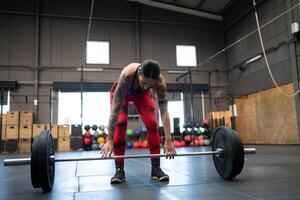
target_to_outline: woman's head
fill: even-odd
[[[146,90],[154,86],[160,76],[160,65],[157,61],[151,60],[145,60],[141,65],[139,71],[139,82],[142,88]]]

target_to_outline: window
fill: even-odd
[[[99,126],[101,124],[106,126],[108,123],[110,112],[110,103],[109,92],[83,92],[83,125],[87,125],[87,124],[91,125],[95,124]],[[81,105],[80,98],[81,100],[80,92],[68,93],[63,93],[59,92],[59,109],[58,117],[59,115],[58,124],[80,124],[81,122],[80,116],[81,110]]]
[[[5,101],[5,98],[4,100],[4,105],[2,105],[2,114],[5,114],[10,111],[10,91],[8,91],[5,95],[4,93],[4,98],[6,97],[7,97]]]
[[[181,100],[179,101],[168,101],[168,110],[170,119],[171,127],[171,132],[173,132],[174,128],[174,123],[173,119],[175,118],[179,118],[180,126],[180,132],[184,131],[183,130],[183,124],[185,123],[184,118],[184,114],[183,97],[183,93],[181,93]],[[158,117],[159,119],[159,126],[162,126],[161,118],[160,113]]]
[[[87,64],[109,64],[110,62],[110,58],[109,60],[110,55],[109,42],[105,41],[88,41],[87,44],[87,56],[86,60]]]
[[[190,67],[195,67],[197,66],[196,51],[196,46],[192,45],[176,45],[176,58],[177,66]]]

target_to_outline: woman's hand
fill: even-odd
[[[174,159],[174,155],[176,155],[176,152],[172,141],[170,140],[166,140],[164,144],[164,152],[166,155],[166,159]]]
[[[111,157],[113,150],[114,147],[113,140],[109,140],[111,139],[107,140],[107,141],[103,147],[101,151],[102,157],[106,158]]]

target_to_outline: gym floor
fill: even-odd
[[[150,159],[129,159],[125,161],[126,182],[119,185],[111,185],[109,182],[111,177],[114,173],[114,164],[112,160],[102,161],[88,161],[56,163],[56,172],[53,192],[47,193],[42,193],[40,189],[33,189],[31,185],[29,166],[19,166],[3,167],[3,160],[6,158],[25,157],[28,155],[1,155],[0,192],[0,199],[3,200],[29,199],[33,200],[42,199],[59,199],[63,200],[80,199],[86,199],[90,200],[97,199],[127,199],[131,200],[136,199],[140,200],[155,199],[200,199],[204,198],[207,200],[213,199],[244,200],[252,199],[269,200],[277,200],[282,199],[293,200],[300,199],[300,192],[299,188],[300,176],[300,146],[250,146],[257,148],[257,154],[253,155],[247,155],[245,161],[244,170],[232,181],[226,181],[221,179],[215,170],[211,156],[185,157],[178,157],[171,161],[162,158],[161,166],[164,171],[170,175],[170,182],[166,183],[161,183],[150,180]],[[85,157],[98,155],[99,151],[92,151],[90,152],[81,152],[57,153],[56,157]],[[206,151],[211,149],[209,147],[177,148],[178,153],[197,151]],[[127,150],[127,154],[139,154],[148,153],[147,149],[143,150],[130,149],[132,150]]]

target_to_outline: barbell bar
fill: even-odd
[[[55,162],[81,161],[102,160],[107,160],[120,158],[127,159],[161,157],[166,157],[166,154],[153,154],[131,155],[104,157],[98,156],[100,157],[72,158],[55,158],[54,144],[51,132],[48,130],[42,132],[33,139],[31,158],[4,159],[4,166],[27,165],[31,165],[31,180],[33,188],[41,188],[45,192],[51,191],[53,187],[55,174]],[[230,180],[237,176],[242,171],[244,164],[244,154],[256,154],[256,148],[244,148],[241,140],[237,132],[225,126],[220,126],[214,132],[212,142],[212,151],[194,152],[176,154],[175,157],[184,156],[191,156],[212,155],[215,168],[219,174],[223,179]]]
[[[166,155],[164,154],[142,154],[138,155],[127,155],[121,156],[101,157],[93,157],[79,158],[75,157],[65,158],[56,158],[54,154],[50,156],[50,161],[53,162],[61,162],[82,161],[86,161],[101,160],[122,159],[134,159],[143,158],[162,157],[166,157]],[[215,151],[192,152],[186,153],[182,153],[174,155],[174,157],[191,156],[212,155],[222,156],[223,150],[220,148]],[[30,165],[31,163],[31,158],[18,158],[14,159],[4,159],[4,166],[9,166],[26,165]],[[256,149],[254,148],[245,148],[244,151],[245,154],[254,154],[256,153]]]

